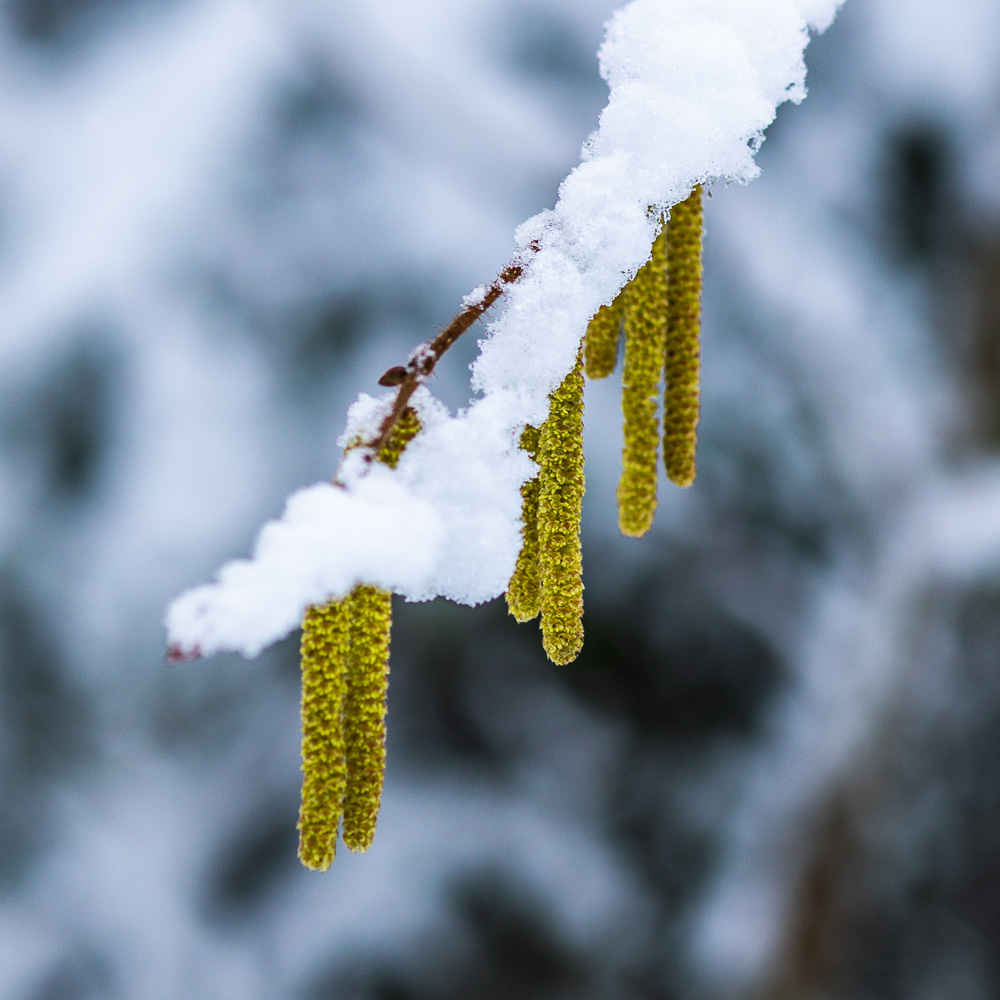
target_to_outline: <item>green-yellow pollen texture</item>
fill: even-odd
[[[643,535],[651,526],[657,503],[658,455],[659,436],[658,411],[660,374],[663,366],[667,327],[667,226],[663,225],[653,244],[651,260],[645,264],[626,288],[625,305],[625,351],[622,392],[622,407],[624,416],[622,470],[617,493],[620,529],[624,535],[636,537]]]
[[[349,653],[349,625],[346,601],[332,601],[324,606],[308,608],[304,619],[301,646],[302,678],[302,759],[303,781],[299,823],[299,857],[306,868],[327,870],[334,859],[338,827],[346,781],[345,753],[342,716],[346,687],[347,660]]]
[[[388,662],[391,621],[391,593],[373,586],[360,585],[348,599],[351,639],[344,718],[344,737],[347,773],[342,834],[344,844],[353,851],[365,851],[371,844],[375,831],[385,773],[385,721],[389,666]]]
[[[405,448],[421,429],[421,425],[416,412],[412,407],[407,407],[394,428],[387,443],[379,452],[378,460],[391,468],[395,468]]]
[[[700,331],[703,217],[701,186],[696,186],[690,196],[672,208],[667,242],[668,290],[668,322],[665,365],[666,385],[664,425],[664,458],[668,476],[677,486],[686,487],[695,482],[697,427],[699,415]]]
[[[518,622],[525,622],[537,617],[541,610],[541,568],[539,552],[538,519],[539,477],[537,476],[522,485],[522,545],[514,572],[507,589],[506,598],[509,611]],[[527,451],[533,460],[538,461],[539,430],[529,424],[521,435],[521,448]]]
[[[569,663],[576,658],[583,644],[583,595],[580,521],[584,487],[583,418],[583,369],[581,352],[574,367],[550,398],[550,413],[539,434],[539,464],[538,529],[541,572],[541,626],[545,653],[557,664]]]
[[[602,379],[607,377],[613,372],[617,362],[618,347],[624,310],[625,293],[623,289],[609,306],[602,306],[590,321],[586,333],[584,344],[584,372],[589,379]]]

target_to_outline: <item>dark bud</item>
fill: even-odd
[[[393,387],[401,385],[406,379],[408,375],[408,370],[403,366],[396,365],[389,368],[381,377],[378,381],[378,384],[385,387]]]

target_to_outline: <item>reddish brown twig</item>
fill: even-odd
[[[414,392],[433,372],[442,355],[498,300],[508,286],[516,281],[523,274],[523,264],[515,261],[506,267],[478,300],[465,306],[449,325],[434,338],[417,348],[407,365],[390,367],[379,380],[380,385],[389,387],[398,386],[399,390],[390,413],[383,420],[376,438],[367,445],[369,462],[386,446],[396,425],[403,415]],[[537,244],[530,244],[529,250],[538,250]]]

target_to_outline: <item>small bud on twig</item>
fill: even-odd
[[[408,372],[405,366],[396,365],[389,368],[378,380],[379,385],[385,387],[393,387],[401,385],[408,375]]]

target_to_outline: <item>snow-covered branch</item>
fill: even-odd
[[[335,484],[321,483],[293,494],[281,519],[264,527],[252,559],[226,564],[215,582],[184,593],[170,608],[167,619],[169,641],[178,652],[207,655],[226,648],[253,655],[297,626],[307,606],[343,596],[362,581],[420,601],[442,596],[471,605],[493,598],[506,589],[520,548],[521,485],[535,473],[535,466],[519,446],[522,429],[545,421],[550,393],[571,369],[589,320],[602,305],[608,304],[648,258],[660,215],[688,196],[694,186],[714,181],[748,182],[759,173],[753,157],[780,103],[805,97],[803,54],[811,29],[821,30],[831,22],[840,0],[634,0],[611,18],[599,60],[611,93],[597,129],[585,144],[580,165],[561,183],[557,205],[522,224],[515,237],[519,274],[504,292],[473,369],[474,401],[453,416],[419,382],[426,355],[417,354],[399,374],[400,388],[378,400],[362,395],[351,408],[343,444],[361,438],[377,444],[409,402],[417,411],[423,428],[394,470],[365,460],[365,448],[346,455]],[[483,304],[487,290],[479,289],[465,305]]]

